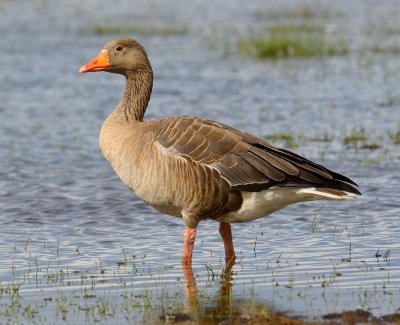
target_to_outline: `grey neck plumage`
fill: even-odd
[[[143,121],[143,117],[145,113],[151,95],[153,82],[153,74],[152,70],[150,66],[145,66],[141,68],[134,71],[130,71],[125,74],[126,78],[126,86],[125,90],[124,95],[117,107],[117,110],[122,110],[125,116],[127,122],[139,121]]]

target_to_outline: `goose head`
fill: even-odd
[[[131,39],[115,39],[106,43],[104,47],[100,52],[97,57],[81,67],[79,70],[80,73],[104,71],[121,74],[126,76],[133,72],[133,73],[149,67],[150,65],[145,49],[136,41]]]

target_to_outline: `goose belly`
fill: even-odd
[[[288,205],[304,201],[316,200],[325,198],[315,193],[311,193],[303,188],[294,187],[275,187],[277,188],[272,188],[258,192],[241,192],[243,199],[243,204],[239,210],[221,216],[218,221],[222,222],[235,223],[245,222],[257,219],[270,214]]]

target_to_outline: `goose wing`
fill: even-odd
[[[224,124],[200,118],[190,117],[177,117],[158,121],[157,133],[155,137],[156,142],[172,154],[188,157],[195,161],[212,167],[218,170],[223,177],[231,184],[232,189],[254,192],[263,190],[273,186],[314,186],[327,187],[347,191],[352,193],[361,194],[356,188],[357,184],[348,178],[287,150],[276,147],[259,138],[247,133],[241,132]]]

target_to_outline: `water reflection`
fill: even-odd
[[[185,308],[191,318],[195,318],[198,323],[206,323],[208,324],[219,323],[224,320],[230,319],[235,313],[235,309],[233,305],[232,292],[233,286],[232,269],[235,264],[235,260],[227,263],[223,272],[219,286],[219,289],[213,298],[209,301],[204,303],[204,300],[200,297],[197,289],[193,271],[190,263],[183,259],[182,264],[182,268],[184,280],[186,301]]]

